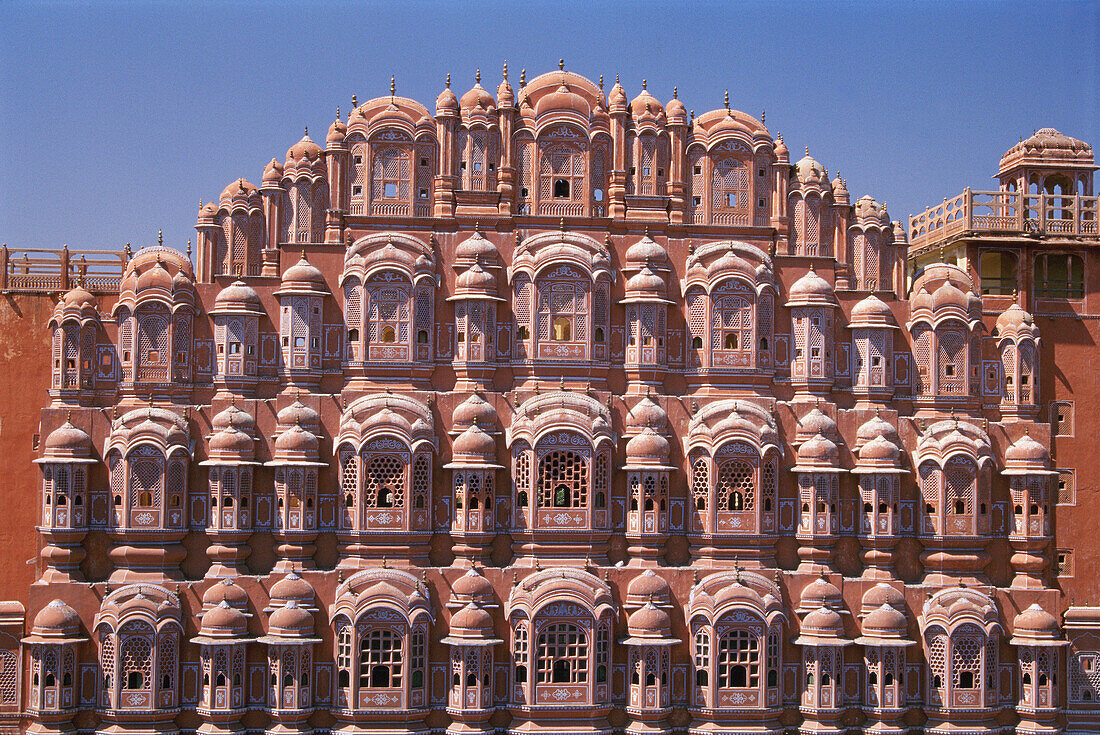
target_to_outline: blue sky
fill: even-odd
[[[117,248],[153,244],[160,228],[167,244],[182,248],[193,230],[199,200],[211,200],[238,175],[258,183],[266,161],[284,156],[306,125],[320,142],[339,105],[345,113],[354,92],[361,101],[388,93],[390,74],[396,75],[398,92],[432,107],[448,71],[461,95],[480,66],[485,87],[495,89],[506,59],[515,83],[523,66],[531,79],[565,59],[567,68],[592,78],[620,76],[630,98],[647,78],[649,90],[665,102],[676,84],[683,102],[698,113],[720,107],[727,87],[732,106],[758,116],[765,109],[769,129],[783,136],[796,160],[805,145],[833,173],[841,171],[854,198],[869,193],[887,203],[895,220],[971,186],[988,189],[1002,151],[1037,128],[1051,126],[1100,146],[1100,2],[818,2],[774,4],[752,2],[420,2],[403,3],[73,2],[4,2],[0,8],[0,241],[19,247]]]

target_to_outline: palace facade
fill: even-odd
[[[1094,154],[1087,144],[1047,128],[1013,146],[1001,161],[996,192],[967,192],[902,224],[869,195],[857,199],[808,152],[797,160],[761,120],[726,106],[697,116],[681,103],[594,82],[561,68],[512,87],[506,69],[495,95],[477,83],[460,98],[447,84],[432,110],[391,90],[334,120],[321,146],[307,134],[264,168],[259,187],[239,177],[198,211],[194,252],[155,245],[121,254],[1,251],[0,286],[24,320],[52,293],[31,360],[50,380],[33,445],[9,456],[20,513],[34,513],[39,541],[34,583],[0,612],[0,714],[13,730],[37,733],[580,733],[731,735],[796,733],[1070,733],[1100,729],[1100,617],[1095,516],[1096,346],[1100,300]]]

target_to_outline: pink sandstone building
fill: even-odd
[[[1097,388],[1092,377],[1100,302],[1094,156],[1089,145],[1047,128],[1013,146],[1001,160],[996,192],[968,191],[901,224],[869,195],[857,199],[809,153],[796,160],[762,120],[726,107],[696,116],[680,101],[598,84],[562,68],[512,86],[506,71],[495,95],[477,83],[460,97],[447,86],[430,109],[391,90],[334,120],[322,146],[307,135],[265,166],[258,186],[238,177],[198,212],[194,253],[156,245],[116,256],[114,271],[65,249],[54,275],[41,254],[0,253],[0,289],[23,311],[52,295],[31,361],[50,380],[32,458],[20,443],[17,496],[34,514],[40,543],[34,583],[0,608],[0,719],[13,731],[115,735],[358,733],[716,735],[1080,733],[1100,730],[1100,544],[1095,535]]]

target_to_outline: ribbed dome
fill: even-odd
[[[299,455],[303,457],[312,459],[318,457],[319,441],[317,436],[305,429],[299,424],[295,424],[285,431],[278,435],[275,441],[275,450],[277,454],[292,455]]]
[[[326,137],[326,147],[331,148],[344,144],[347,128],[345,123],[338,115],[328,129]]]
[[[671,634],[671,619],[668,612],[647,601],[645,605],[631,613],[628,619],[628,631],[630,636],[641,638],[668,638]]]
[[[861,606],[861,613],[867,614],[885,604],[889,605],[901,611],[905,608],[905,599],[903,594],[894,587],[884,582],[879,582],[867,590],[862,597]]]
[[[139,292],[151,289],[159,289],[167,291],[172,291],[173,283],[172,276],[164,266],[159,257],[153,265],[138,276],[136,287],[136,291]]]
[[[837,437],[837,426],[834,420],[815,406],[810,412],[798,420],[796,436],[796,441],[801,444],[819,434],[828,437]]]
[[[1012,444],[1005,452],[1006,462],[1041,465],[1045,467],[1049,459],[1049,452],[1044,446],[1026,434]]]
[[[664,432],[667,427],[668,417],[666,412],[656,400],[648,394],[631,408],[625,419],[626,429],[640,429],[648,426],[660,433]]]
[[[892,424],[877,414],[857,428],[857,446],[861,446],[866,443],[880,436],[882,436],[892,443],[899,444],[900,440],[896,427]]]
[[[219,292],[215,299],[215,311],[225,311],[232,310],[239,311],[258,312],[262,311],[261,301],[258,295],[252,288],[242,281],[236,280]]]
[[[496,107],[495,101],[491,93],[484,89],[478,80],[475,85],[462,96],[459,103],[462,111],[467,112],[477,110],[485,112],[495,111]],[[480,72],[477,77],[480,78]]]
[[[843,608],[843,599],[839,589],[825,578],[821,577],[813,581],[802,590],[798,612],[805,612],[824,607],[838,610]]]
[[[286,270],[282,275],[281,281],[284,286],[294,283],[311,284],[319,287],[323,289],[327,288],[323,275],[318,269],[311,265],[304,256],[297,263]]]
[[[879,436],[863,445],[859,451],[859,459],[863,461],[896,463],[900,456],[900,449],[893,443],[881,436]]]
[[[588,103],[582,96],[571,91],[568,85],[563,82],[556,90],[541,97],[535,105],[535,111],[537,116],[554,111],[573,111],[587,118],[590,116],[590,108]]]
[[[443,91],[438,95],[436,103],[436,114],[441,116],[446,115],[457,115],[459,112],[459,103],[456,95],[450,87],[450,76],[448,73],[447,85]]]
[[[1015,165],[1026,162],[1036,165],[1049,165],[1054,162],[1065,163],[1092,164],[1093,152],[1091,146],[1085,142],[1064,134],[1053,128],[1042,128],[1026,139],[1012,146],[1001,158],[1000,169],[1003,172]]]
[[[497,247],[479,232],[475,231],[470,237],[460,243],[455,250],[455,259],[465,261],[479,261],[483,263],[494,263],[498,254]]]
[[[1014,617],[1013,626],[1014,639],[1049,640],[1054,640],[1060,637],[1061,629],[1057,619],[1036,603],[1034,603]]]
[[[1007,331],[1019,330],[1022,328],[1032,328],[1034,325],[1034,320],[1031,314],[1020,307],[1017,303],[1013,303],[1010,307],[1001,313],[996,322],[997,333],[1001,334]]]
[[[936,289],[932,295],[931,309],[935,310],[953,306],[967,311],[969,305],[969,301],[966,294],[949,281],[945,281],[940,287]]]
[[[451,586],[452,593],[455,598],[466,601],[475,601],[482,604],[492,601],[494,597],[494,590],[491,583],[474,569],[469,569],[462,576],[458,577]]]
[[[866,326],[894,326],[894,317],[889,305],[884,302],[872,293],[860,301],[853,307],[849,327]]]
[[[269,635],[291,638],[300,637],[310,637],[315,631],[315,621],[313,615],[306,609],[299,605],[298,601],[290,600],[284,605],[272,611],[268,619]]]
[[[226,578],[208,587],[202,598],[202,610],[208,610],[219,605],[220,603],[225,602],[234,607],[243,610],[247,608],[248,598],[247,592],[230,578]]]
[[[495,460],[496,454],[496,444],[494,438],[475,424],[466,429],[455,441],[453,447],[454,456],[476,457],[491,462]]]
[[[836,444],[821,434],[817,434],[799,447],[797,455],[800,464],[804,462],[810,464],[824,462],[833,462],[838,458],[839,452]]]
[[[832,304],[835,300],[835,293],[831,284],[817,274],[814,270],[810,270],[795,282],[790,289],[788,299],[788,305],[817,304],[827,303]]]
[[[283,176],[284,168],[282,164],[276,159],[272,158],[265,168],[262,179],[262,184],[266,186],[273,186],[278,185]]]
[[[241,636],[247,634],[247,621],[242,612],[224,601],[206,611],[201,618],[201,627],[199,632],[201,636],[216,638],[225,638]]]
[[[880,638],[902,638],[908,633],[908,621],[903,613],[888,603],[884,603],[865,616],[862,622],[861,629],[864,636]]]
[[[221,193],[219,201],[223,203],[227,203],[234,199],[246,199],[259,193],[257,188],[250,182],[242,178],[238,178],[225,187]]]
[[[810,636],[822,638],[841,638],[844,634],[844,626],[840,614],[827,607],[820,607],[806,615],[801,626],[801,636]]]
[[[293,601],[304,607],[310,607],[314,600],[315,592],[311,585],[294,572],[291,572],[273,584],[269,592],[272,605],[279,603],[287,603]]]
[[[45,637],[66,637],[80,634],[80,617],[72,608],[60,599],[54,599],[39,611],[34,618],[32,628],[32,634]]]
[[[459,637],[491,637],[494,631],[494,625],[492,615],[471,602],[459,610],[450,619],[450,634]]]
[[[89,308],[94,310],[98,308],[97,302],[93,294],[86,289],[81,285],[77,285],[65,294],[62,301],[66,307],[74,309],[80,309]]]
[[[625,261],[629,264],[639,266],[646,263],[656,267],[662,267],[667,264],[668,256],[666,249],[647,235],[629,246],[625,254]]]
[[[663,463],[668,460],[670,444],[668,440],[648,426],[628,441],[626,447],[627,462],[646,461]]]
[[[476,262],[456,278],[456,294],[461,291],[485,294],[494,294],[497,289],[496,277],[489,271],[484,269]]]
[[[651,601],[657,606],[665,606],[671,604],[671,592],[667,581],[657,574],[651,569],[647,569],[637,576],[628,584],[625,603],[629,605],[641,605]]]
[[[321,159],[322,150],[320,146],[310,138],[307,132],[299,141],[289,148],[286,155],[286,159],[288,163],[302,161],[311,162]]]
[[[220,453],[251,456],[254,450],[254,441],[252,437],[234,427],[230,426],[218,432],[211,437],[209,447],[211,454]]]
[[[292,426],[298,424],[308,427],[314,427],[319,426],[320,418],[318,413],[313,409],[303,404],[298,399],[278,412],[277,417],[278,424],[284,426]]]
[[[452,414],[452,423],[458,429],[470,426],[476,423],[483,428],[493,429],[497,423],[497,414],[494,408],[479,395],[474,393],[455,408]]]
[[[214,433],[232,426],[237,429],[246,432],[254,432],[256,427],[255,421],[251,414],[242,410],[233,404],[231,404],[214,416],[211,422],[211,428]]]
[[[650,92],[649,94],[643,83],[643,89],[640,94],[631,101],[630,106],[631,114],[635,119],[644,118],[656,118],[664,115],[664,107]]]
[[[90,435],[76,427],[67,420],[67,421],[48,435],[45,441],[46,454],[62,454],[85,455],[89,454],[92,448]]]
[[[802,184],[809,184],[830,185],[824,168],[820,162],[813,158],[808,153],[795,164],[795,176],[798,182]]]

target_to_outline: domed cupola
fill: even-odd
[[[326,149],[342,149],[345,141],[347,129],[346,123],[340,118],[339,109],[337,109],[337,114],[326,135]]]
[[[804,157],[794,165],[794,182],[804,188],[828,188],[831,192],[831,183],[828,179],[827,172],[820,162],[810,156],[807,148]]]
[[[460,112],[458,99],[451,88],[451,81],[450,74],[447,73],[445,89],[438,95],[436,103],[436,116],[443,117],[458,116]]]

